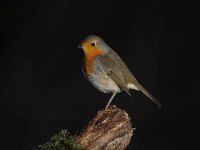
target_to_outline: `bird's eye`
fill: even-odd
[[[96,44],[95,43],[91,43],[91,46],[95,46]]]

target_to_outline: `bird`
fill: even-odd
[[[104,93],[112,93],[111,97],[109,99],[105,108],[108,108],[113,99],[117,93],[124,91],[129,95],[131,96],[130,92],[129,91],[130,89],[138,91],[140,91],[156,104],[160,109],[162,107],[161,106],[160,102],[149,93],[136,79],[120,56],[100,37],[96,35],[88,35],[81,43],[81,44],[77,47],[82,49],[84,53],[84,55],[82,69],[84,76],[88,79],[90,83],[100,91]]]

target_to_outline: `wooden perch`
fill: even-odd
[[[120,109],[113,105],[99,112],[98,113],[89,123],[81,133],[75,135],[74,137],[70,136],[67,130],[63,130],[52,137],[49,142],[47,142],[44,144],[37,146],[37,150],[88,150],[124,150],[128,145],[130,143],[131,137],[133,134],[133,128],[132,130],[130,119],[125,111]]]
[[[129,118],[127,113],[123,110],[120,109],[113,105],[99,112],[98,113],[89,123],[82,132],[75,136],[75,141],[80,144],[84,146],[86,149],[91,150],[124,150],[128,145],[130,143],[131,137],[133,134],[133,129],[131,126],[130,118]]]

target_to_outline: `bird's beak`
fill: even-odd
[[[78,45],[77,49],[78,48],[82,48],[82,44]]]

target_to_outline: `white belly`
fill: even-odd
[[[108,76],[102,72],[99,72],[97,76],[97,74],[93,74],[92,77],[89,78],[89,79],[94,86],[101,91],[105,93],[116,92],[120,92],[120,89],[118,85]]]

